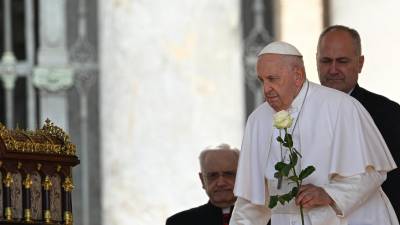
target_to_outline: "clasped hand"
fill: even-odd
[[[297,205],[302,205],[304,209],[305,208],[313,208],[321,206],[332,205],[334,204],[334,201],[322,187],[316,186],[312,184],[307,184],[301,186],[295,201]]]

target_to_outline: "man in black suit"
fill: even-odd
[[[357,31],[348,27],[340,25],[335,25],[326,28],[321,34],[319,38],[316,58],[319,77],[321,84],[344,92],[349,94],[355,98],[367,109],[381,133],[397,165],[400,166],[400,105],[383,96],[371,92],[363,88],[358,85],[358,75],[361,71],[363,66],[364,60],[361,49],[361,42],[360,37]],[[400,218],[400,192],[398,189],[400,186],[400,169],[398,168],[388,173],[387,179],[382,186],[384,191],[387,195],[395,210],[398,218]]]
[[[202,151],[199,157],[201,170],[199,174],[203,189],[204,189],[209,197],[209,201],[208,203],[195,208],[180,212],[168,218],[166,222],[167,225],[228,225],[232,211],[236,198],[233,193],[239,155],[238,149],[232,148],[226,144],[222,144],[216,147],[210,147]]]

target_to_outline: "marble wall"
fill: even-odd
[[[199,170],[197,157],[200,151],[207,146],[225,142],[239,147],[245,120],[244,116],[243,75],[241,57],[242,51],[239,0],[220,0],[186,1],[174,0],[166,1],[100,0],[99,5],[100,73],[100,111],[102,158],[103,200],[103,223],[110,225],[128,225],[164,224],[167,217],[179,211],[205,203],[207,199],[197,174]]]

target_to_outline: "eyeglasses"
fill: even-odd
[[[226,179],[232,180],[235,179],[236,175],[236,173],[232,171],[225,171],[221,172],[209,172],[204,174],[207,180],[207,181],[211,182],[216,180],[221,176]]]

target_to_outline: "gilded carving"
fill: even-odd
[[[45,223],[50,223],[52,218],[51,215],[51,214],[50,210],[45,210],[44,215]]]
[[[23,183],[23,184],[25,188],[26,189],[30,189],[32,185],[32,180],[30,174],[27,174],[27,175]]]
[[[11,221],[12,219],[12,215],[13,217],[12,212],[12,208],[10,207],[6,207],[5,210],[5,214],[4,212],[6,219],[6,220]]]
[[[24,209],[24,221],[27,222],[32,222],[32,214],[31,209]]]
[[[49,191],[53,185],[49,177],[50,176],[46,176],[44,181],[43,181],[42,185],[45,191]]]
[[[65,155],[76,155],[76,146],[72,144],[68,135],[60,128],[54,125],[51,121],[47,119],[43,127],[35,131],[26,131],[18,128],[14,130],[8,130],[5,126],[0,123],[0,137],[3,141],[8,151],[38,153],[58,154]]]
[[[7,174],[4,180],[3,181],[4,185],[7,187],[11,187],[11,185],[13,182],[13,177],[12,177],[10,172],[7,172]]]
[[[70,177],[66,177],[64,182],[62,186],[66,192],[72,192],[72,191],[74,188],[74,186],[71,178]]]
[[[65,211],[64,214],[65,221],[65,225],[72,225],[73,223],[73,217],[72,212],[68,211]]]

